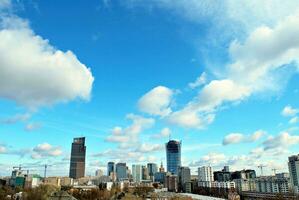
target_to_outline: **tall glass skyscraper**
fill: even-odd
[[[111,173],[115,173],[115,163],[113,162],[108,162],[107,169],[107,176],[114,175]]]
[[[117,163],[116,166],[116,177],[118,181],[120,181],[128,178],[127,175],[127,168],[126,163]]]
[[[81,137],[79,138],[74,138],[72,145],[71,152],[70,166],[70,170],[69,177],[72,178],[77,179],[85,176],[85,160],[86,154],[85,137]]]
[[[181,142],[179,141],[171,140],[167,143],[166,144],[166,151],[167,167],[167,171],[172,173],[173,174],[178,174],[178,169],[181,165]]]

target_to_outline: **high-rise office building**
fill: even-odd
[[[154,181],[154,175],[158,170],[157,164],[153,163],[148,163],[147,165],[148,173],[150,180]]]
[[[137,183],[141,182],[142,180],[142,166],[140,165],[132,165],[132,173],[133,181]]]
[[[179,185],[179,190],[184,192],[191,193],[191,172],[189,167],[179,167],[178,173]]]
[[[107,176],[110,176],[114,174],[115,172],[115,163],[113,162],[108,162],[107,167]]]
[[[166,144],[166,149],[167,167],[167,171],[173,173],[171,174],[176,174],[178,173],[178,169],[181,165],[181,142],[173,140],[171,140],[167,143]]]
[[[289,162],[288,163],[290,178],[292,187],[293,187],[295,193],[299,193],[299,155],[294,155],[288,158]]]
[[[78,138],[74,138],[72,145],[71,151],[70,168],[69,177],[75,179],[77,179],[85,176],[85,162],[86,154],[85,137],[82,137]]]
[[[146,166],[142,166],[142,180],[149,180],[149,176],[148,169]]]
[[[118,181],[120,181],[128,178],[127,173],[127,168],[126,163],[117,163],[116,166],[116,177]]]

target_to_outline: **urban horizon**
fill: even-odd
[[[163,190],[171,185],[175,191],[191,191],[190,186],[196,194],[210,195],[217,192],[210,188],[235,188],[239,194],[245,191],[268,191],[256,188],[266,182],[273,186],[271,192],[296,192],[299,185],[299,165],[297,159],[299,152],[299,1],[225,0],[220,1],[200,0],[84,0],[69,1],[25,0],[0,0],[0,194],[2,185],[15,189],[18,184],[26,190],[25,184],[33,184],[26,174],[35,175],[34,180],[43,186],[42,177],[70,177],[75,180],[101,173],[106,175],[108,162],[125,163],[134,174],[134,180],[140,180],[140,171],[147,175],[147,163],[156,163],[158,167],[163,162],[166,174],[158,174],[159,183],[154,182],[155,166],[149,165],[152,183],[144,182],[147,187]],[[114,189],[118,190],[113,181],[115,177],[111,176],[76,184],[86,184],[100,190],[102,182],[113,182]],[[209,183],[188,179],[199,177],[200,169]],[[224,191],[225,196],[217,193],[216,197],[227,198],[236,191]],[[215,178],[228,181],[210,181]],[[126,170],[120,166],[123,176]],[[254,177],[250,170],[256,171]],[[210,189],[201,190],[203,186]],[[118,195],[123,195],[121,190]]]

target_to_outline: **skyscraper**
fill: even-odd
[[[158,170],[157,164],[153,163],[148,163],[147,166],[149,178],[153,181],[154,181],[154,175]]]
[[[148,169],[146,166],[142,166],[142,180],[149,180],[149,176]]]
[[[127,175],[127,170],[126,163],[117,163],[116,166],[116,177],[118,181],[120,181],[128,178]]]
[[[166,144],[166,149],[167,167],[167,171],[173,173],[171,174],[176,174],[178,173],[178,169],[181,165],[181,142],[173,140],[171,140],[167,143]]]
[[[115,163],[113,162],[108,162],[107,169],[107,176],[109,176],[114,175],[111,173],[115,173]]]
[[[186,192],[191,193],[191,172],[189,167],[179,167],[178,173],[179,185],[179,190],[182,191]]]
[[[72,145],[71,152],[70,166],[70,170],[69,177],[72,178],[77,179],[85,176],[85,160],[86,154],[85,137],[80,137],[82,138],[74,138]]]
[[[295,193],[299,193],[299,155],[294,155],[288,158],[289,160],[288,164],[290,177],[291,183],[291,184],[293,187]]]
[[[140,165],[132,165],[132,171],[133,181],[138,183],[142,181],[142,166]]]

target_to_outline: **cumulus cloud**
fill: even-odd
[[[283,132],[276,136],[269,136],[269,138],[265,141],[263,143],[264,150],[268,150],[283,149],[289,149],[287,148],[293,145],[298,144],[299,144],[299,136],[295,135],[291,135],[287,132]]]
[[[296,72],[294,65],[298,67],[299,49],[299,39],[294,39],[299,33],[299,14],[290,16],[279,22],[272,28],[264,26],[259,27],[252,31],[244,41],[240,41],[236,40],[231,43],[229,49],[229,54],[231,58],[231,62],[227,67],[225,73],[226,79],[213,80],[204,86],[197,97],[188,103],[185,107],[178,111],[173,112],[169,118],[170,122],[177,124],[181,126],[196,128],[207,125],[211,120],[206,120],[206,116],[214,115],[217,110],[226,103],[240,102],[245,100],[255,94],[264,94],[267,92],[276,92],[281,90],[285,85],[289,77]]]
[[[240,143],[253,142],[259,140],[262,136],[266,134],[266,132],[262,130],[257,130],[259,131],[256,131],[250,135],[245,135],[241,133],[231,133],[224,137],[223,141],[223,145],[236,144]]]
[[[115,162],[124,162],[128,163],[145,162],[150,162],[154,160],[156,160],[155,156],[149,155],[150,156],[145,156],[144,153],[136,151],[127,150],[123,149],[109,149],[102,152],[91,155],[94,157],[105,157],[112,160],[115,160]]]
[[[154,125],[155,121],[153,118],[145,118],[141,116],[133,114],[129,114],[125,117],[133,122],[132,123],[131,125],[123,129],[120,127],[115,127],[112,131],[111,135],[109,135],[106,139],[106,141],[111,142],[119,143],[119,147],[122,148],[126,148],[134,146],[139,143],[139,135],[142,131],[151,127]]]
[[[194,162],[189,165],[193,167],[208,166],[218,166],[222,163],[223,163],[226,158],[225,154],[222,153],[212,152],[208,154],[201,157],[200,160]]]
[[[192,82],[187,85],[192,89],[194,89],[205,84],[207,81],[207,76],[206,72],[204,72],[194,81],[196,82]]]
[[[67,102],[79,98],[89,100],[94,79],[89,68],[80,62],[74,53],[70,51],[64,52],[52,46],[49,41],[36,34],[29,26],[27,21],[17,17],[9,17],[1,17],[0,24],[0,98],[10,99],[20,105],[24,106],[31,109],[36,109],[41,106],[47,106],[62,102]]]
[[[152,138],[156,138],[156,139],[168,137],[171,135],[171,130],[167,127],[165,128],[163,128],[159,134],[156,134],[152,135]]]
[[[33,148],[33,154],[32,152],[31,158],[36,159],[42,158],[55,157],[62,155],[62,151],[60,147],[49,145],[51,144],[45,143],[41,143],[43,144],[38,144],[37,146]]]
[[[245,98],[250,94],[250,90],[248,87],[236,84],[233,80],[225,79],[223,80],[212,80],[209,84],[205,85],[203,89],[200,91],[198,96],[193,101],[189,102],[187,106],[181,110],[172,113],[168,119],[172,123],[177,124],[184,127],[195,128],[201,128],[213,122],[215,115],[214,113],[217,108],[226,102],[240,101]]]
[[[151,90],[139,99],[138,103],[138,107],[140,111],[153,115],[164,116],[168,115],[171,111],[170,105],[172,100],[173,92],[172,90],[166,87],[162,86],[157,86]]]
[[[156,151],[160,151],[164,149],[164,145],[158,144],[151,144],[147,143],[143,143],[135,150],[138,152],[144,153],[148,153]]]
[[[298,122],[299,122],[299,120],[298,116],[294,116],[296,117],[292,117],[289,121],[290,124],[294,124]]]
[[[299,111],[298,109],[294,108],[289,105],[287,106],[285,106],[282,111],[281,114],[286,117],[291,117],[296,115]]]

